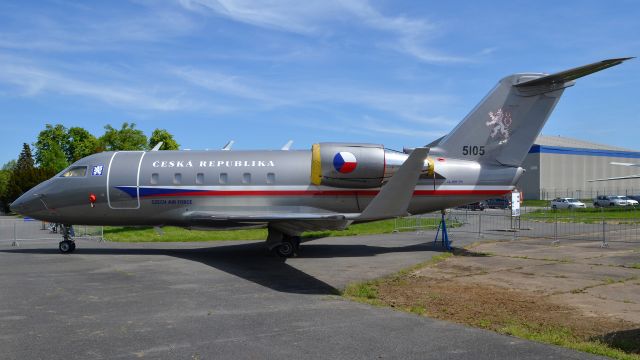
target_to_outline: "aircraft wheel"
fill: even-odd
[[[66,240],[59,242],[59,249],[61,253],[71,253],[75,249],[75,245],[72,241]]]
[[[296,249],[295,242],[291,240],[285,240],[274,249],[276,254],[280,257],[285,258],[293,257],[296,253]]]

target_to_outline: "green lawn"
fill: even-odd
[[[544,207],[549,206],[550,201],[546,200],[524,200],[521,205],[523,206],[540,207]]]
[[[556,210],[548,209],[541,209],[521,215],[523,219],[532,220],[536,220],[546,222],[554,222],[556,218],[560,222],[569,222],[592,223],[599,222],[604,219],[608,221],[617,221],[626,223],[635,222],[640,222],[640,209],[633,207],[615,207],[611,208],[596,208],[574,209],[560,209]]]
[[[267,236],[267,229],[258,229],[223,231],[188,230],[181,228],[168,226],[162,228],[162,234],[160,234],[150,227],[105,227],[104,232],[104,237],[106,241],[123,242],[182,242],[205,241],[244,240],[264,240]],[[379,221],[352,225],[345,230],[339,231],[330,231],[308,232],[302,235],[306,238],[312,238],[336,236],[348,236],[393,233],[395,225],[395,219]],[[435,229],[438,224],[438,219],[426,219],[427,223]],[[453,223],[448,224],[449,227],[457,225]]]

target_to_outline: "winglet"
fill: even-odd
[[[377,196],[373,199],[356,220],[373,220],[403,216],[407,215],[407,210],[420,175],[424,166],[424,162],[429,152],[429,148],[420,147],[413,150],[405,162],[391,178],[381,189]]]
[[[159,142],[153,147],[151,151],[159,151],[159,150],[163,144],[163,142],[161,141]]]
[[[293,143],[293,140],[289,140],[281,149],[281,150],[286,151],[290,150],[291,147]]]
[[[221,149],[225,151],[229,151],[231,150],[234,143],[234,140],[230,140],[230,141],[226,143],[224,147]]]

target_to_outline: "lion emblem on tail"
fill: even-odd
[[[486,122],[486,124],[491,130],[490,136],[491,138],[499,140],[498,144],[504,144],[509,140],[510,132],[509,128],[512,123],[512,119],[510,113],[501,108],[494,112],[489,112],[489,116],[491,120]]]

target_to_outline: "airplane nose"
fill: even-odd
[[[26,216],[30,216],[36,212],[43,210],[44,206],[39,196],[31,190],[25,193],[13,202],[10,206],[10,210],[15,213]]]
[[[24,195],[22,196],[21,196],[10,204],[10,208],[11,212],[19,214],[21,214],[23,209],[25,200]]]

